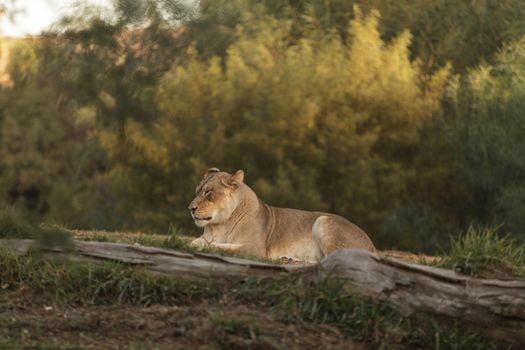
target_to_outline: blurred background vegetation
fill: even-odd
[[[17,208],[46,222],[62,224],[72,228],[166,232],[171,224],[193,231],[186,208],[204,171],[213,165],[228,171],[244,168],[247,182],[263,200],[273,205],[329,211],[343,215],[368,231],[378,247],[430,252],[446,246],[449,235],[475,225],[496,227],[519,240],[525,240],[525,4],[522,0],[491,0],[469,1],[443,0],[202,0],[198,2],[167,0],[114,0],[111,12],[82,2],[40,36],[16,40],[1,37],[0,58],[0,206]]]

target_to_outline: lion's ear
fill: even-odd
[[[229,179],[228,180],[228,184],[233,187],[236,188],[242,184],[244,179],[244,171],[242,170],[238,170],[235,174],[231,175]]]
[[[205,178],[212,173],[219,172],[221,171],[217,168],[213,167],[209,169],[208,169],[204,176],[204,178]]]

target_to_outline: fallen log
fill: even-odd
[[[451,270],[419,265],[381,256],[364,250],[347,249],[337,251],[327,257],[317,265],[280,265],[212,254],[179,252],[175,250],[127,244],[102,242],[74,241],[71,253],[59,248],[52,249],[39,247],[36,241],[5,239],[0,241],[0,245],[19,255],[27,254],[31,249],[39,249],[47,256],[68,257],[96,262],[113,261],[142,266],[154,274],[175,276],[191,280],[238,281],[249,277],[266,278],[274,278],[297,271],[304,273],[315,281],[334,281],[341,284],[348,291],[370,297],[389,301],[407,314],[419,311],[465,321],[486,327],[491,336],[513,340],[518,344],[525,344],[525,280],[480,279],[459,274]]]
[[[96,262],[111,261],[134,265],[142,265],[147,270],[158,275],[173,276],[196,281],[207,281],[212,280],[226,282],[243,280],[250,276],[257,277],[275,277],[282,273],[287,273],[304,267],[297,265],[282,265],[272,264],[234,257],[203,253],[189,253],[168,249],[132,244],[73,240],[73,250],[59,247],[50,248],[40,245],[36,240],[20,239],[1,239],[0,245],[18,255],[25,255],[32,251],[38,250],[41,255],[54,257],[71,258]]]
[[[505,280],[476,278],[456,273],[451,270],[403,262],[395,259],[382,257],[364,250],[338,250],[321,262],[317,277],[318,280],[338,280],[347,291],[352,291],[369,297],[388,300],[406,314],[421,311],[485,326],[490,335],[497,338],[515,341],[519,344],[525,344],[525,280]]]

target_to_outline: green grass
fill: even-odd
[[[173,304],[177,302],[192,303],[194,299],[199,300],[203,298],[214,300],[220,295],[218,290],[210,287],[164,277],[154,277],[139,268],[134,268],[116,263],[106,263],[99,265],[84,263],[64,263],[39,259],[38,256],[18,257],[0,249],[0,284],[4,289],[13,290],[26,287],[30,289],[34,295],[52,299],[57,303],[75,303],[100,305],[105,304],[130,304],[149,305],[155,303],[162,303]]]
[[[181,239],[177,233],[173,233],[167,235],[165,239],[161,240],[156,239],[146,234],[140,235],[137,239],[136,243],[147,246],[154,246],[164,248],[180,250],[185,251],[194,251],[195,249],[190,246],[189,242],[185,241],[186,240]]]
[[[261,280],[251,279],[243,283],[225,286],[192,283],[172,278],[151,276],[141,269],[110,263],[99,265],[84,263],[61,263],[40,260],[37,256],[17,257],[0,249],[0,284],[4,291],[26,290],[26,304],[49,303],[72,305],[98,305],[121,304],[144,305],[158,304],[175,305],[219,304],[227,302],[232,308],[242,305],[271,312],[280,319],[291,322],[325,323],[335,325],[351,338],[369,343],[372,348],[476,349],[495,349],[504,348],[506,344],[492,342],[474,329],[464,329],[458,322],[446,325],[434,322],[428,315],[406,317],[387,303],[356,296],[344,291],[339,285],[317,284],[311,282],[303,276],[288,276],[279,280]],[[222,332],[252,339],[258,335],[257,322],[240,317],[216,315],[210,321]]]
[[[451,248],[450,252],[439,265],[442,267],[451,268],[459,272],[470,275],[480,277],[500,277],[525,276],[525,271],[524,267],[525,259],[525,247],[507,235],[503,236],[498,235],[496,229],[488,228],[478,228],[471,226],[466,232],[456,237],[451,237]]]
[[[196,248],[191,246],[189,241],[181,238],[178,232],[174,233],[170,233],[163,236],[163,238],[159,239],[159,235],[155,236],[148,234],[139,234],[134,237],[130,243],[132,244],[136,243],[141,245],[155,247],[171,249],[192,253],[197,252],[208,253],[212,254],[215,253],[223,255],[233,256],[236,255],[221,250],[209,248]],[[97,233],[91,236],[83,237],[79,238],[80,240],[91,241],[121,243],[118,237],[114,236],[111,232],[106,233]]]
[[[281,263],[280,259],[268,259],[257,257],[251,257],[243,256],[236,252],[223,250],[217,248],[207,247],[199,247],[199,248],[191,246],[189,241],[180,237],[180,233],[176,231],[168,234],[159,239],[160,234],[155,236],[148,234],[139,234],[133,237],[132,242],[127,242],[132,244],[137,243],[144,246],[158,247],[160,248],[173,249],[188,253],[196,253],[213,254],[231,257],[238,257],[266,263]],[[91,236],[81,237],[80,240],[91,241],[108,242],[121,243],[118,237],[114,236],[111,232],[106,233],[97,233]]]
[[[186,251],[194,251],[195,249],[191,247],[189,242],[181,238],[181,230],[176,226],[171,223],[168,229],[168,233],[164,239],[160,240],[152,237],[151,235],[145,234],[140,235],[137,239],[135,243],[147,246],[153,246],[171,249]]]

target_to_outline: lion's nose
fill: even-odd
[[[189,208],[192,213],[194,213],[197,209],[198,207],[194,205],[190,205]]]

